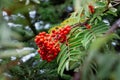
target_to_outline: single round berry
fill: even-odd
[[[85,24],[85,27],[88,29],[92,28],[91,27],[91,25],[87,24]]]

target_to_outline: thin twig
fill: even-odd
[[[88,19],[82,23],[80,23],[80,22],[73,25],[72,24],[72,28],[79,26],[84,26],[90,19],[91,18]]]
[[[107,2],[107,8],[109,6],[110,2],[110,0],[107,0],[108,4]]]
[[[113,2],[116,4],[112,5],[114,7],[120,5],[120,2]],[[109,9],[110,8],[112,7],[108,7],[103,13],[106,13]]]
[[[120,2],[118,3],[118,2],[112,6],[114,7],[120,4]]]

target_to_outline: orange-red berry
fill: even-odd
[[[94,14],[93,13],[95,12],[94,7],[95,6],[90,5],[88,6],[90,13]]]
[[[91,25],[87,24],[85,24],[85,26],[87,29],[91,29]]]

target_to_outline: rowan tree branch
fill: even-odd
[[[84,26],[90,19],[91,18],[88,19],[82,23],[80,23],[80,22],[70,26],[72,26],[72,28],[79,26]]]
[[[113,33],[114,31],[120,27],[120,19],[118,19],[111,27],[106,33],[106,35],[109,34]]]
[[[86,22],[80,23],[80,22],[70,26],[72,26],[72,28],[79,26],[82,26],[86,24],[91,18],[90,18],[85,21]],[[106,10],[103,11],[103,13],[107,13],[105,12],[109,11],[110,7],[108,7],[110,3],[110,0],[108,0],[108,2]],[[117,2],[117,3],[112,6],[114,7],[120,5],[120,1]],[[95,19],[96,19],[96,18],[95,17]]]

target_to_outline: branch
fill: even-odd
[[[120,27],[120,19],[118,19],[111,27],[106,33],[106,35],[109,34],[113,33],[114,31]]]
[[[82,23],[80,23],[80,22],[70,26],[72,26],[72,28],[79,26],[84,26],[90,19],[91,18],[88,19]]]
[[[26,19],[27,19],[29,24],[29,28],[31,28],[31,29],[34,34],[35,35],[39,34],[38,33],[36,29],[35,30],[34,22],[32,23],[28,14],[26,14],[24,15]]]
[[[119,2],[113,2],[116,3],[112,6],[114,7],[118,6],[120,4],[120,0]],[[111,7],[107,7],[107,9],[102,13],[106,13],[109,9]]]
[[[110,0],[107,0],[108,4],[107,2],[107,8],[109,6],[110,2]]]
[[[120,0],[114,0],[114,2],[120,2]]]
[[[90,19],[90,18],[85,21],[86,22],[80,23],[80,22],[70,26],[74,27],[73,28],[78,26],[82,26],[86,24]],[[110,0],[108,0],[108,2],[107,6],[108,4],[107,8],[102,12],[105,13],[110,10],[108,9],[111,7],[108,7],[110,3]],[[120,3],[120,1],[117,2],[117,3],[113,5],[113,7],[118,6]],[[95,19],[96,19],[96,18],[95,17]]]
[[[118,6],[120,3],[120,2],[115,2],[117,3],[113,5],[113,7]]]

